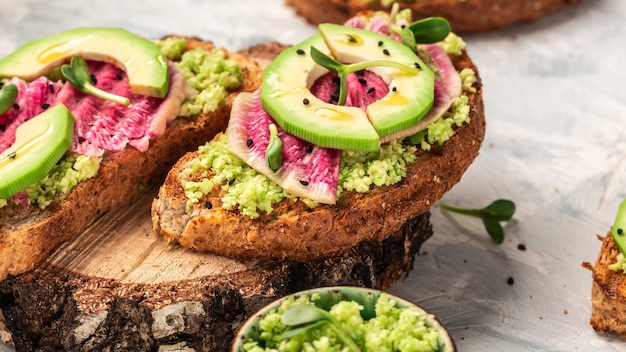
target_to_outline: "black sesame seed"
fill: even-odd
[[[15,103],[11,106],[15,109],[19,109],[20,108],[19,104]]]
[[[116,76],[115,76],[117,80],[122,80],[123,76],[120,74],[116,74]]]
[[[418,63],[416,62],[413,64],[415,68],[420,69],[421,67],[422,66]]]
[[[309,99],[305,98],[303,100],[303,104],[306,105],[308,105],[310,103]]]
[[[379,47],[383,45],[383,41],[378,41],[378,45]]]
[[[401,26],[402,29],[406,28],[406,25],[404,24],[402,25]]]
[[[507,284],[509,285],[513,285],[514,283],[514,279],[513,277],[509,277],[507,280]]]
[[[375,89],[376,88],[372,87],[366,92],[369,94],[370,94],[374,93]]]
[[[623,229],[619,228],[617,230],[617,234],[620,235],[624,234],[623,233]]]
[[[235,181],[234,177],[232,180],[231,178],[228,182],[229,185],[232,185]]]
[[[392,90],[394,92],[398,91],[397,90],[397,87],[393,87]]]
[[[308,145],[305,150],[307,154],[308,153],[311,153],[313,150],[313,145]]]
[[[48,87],[50,92],[50,93],[54,93],[55,89],[53,85],[51,84],[50,83]]]
[[[383,49],[383,54],[387,55],[388,57],[390,55],[389,51],[387,49]]]
[[[91,74],[90,77],[92,84],[95,85],[97,84],[97,79],[95,75],[93,74]]]
[[[16,157],[16,152],[13,152],[11,153],[7,156],[11,159],[15,159]]]
[[[305,54],[304,50],[300,49],[296,49],[298,50],[296,51],[298,55],[303,55]]]
[[[0,131],[5,131],[6,129],[6,125],[2,124],[0,124]]]
[[[526,249],[526,246],[523,244],[518,244],[518,250],[523,251],[527,250]]]
[[[356,43],[357,41],[357,39],[350,35],[348,35],[348,41],[351,43]]]
[[[213,206],[211,202],[207,201],[206,200],[205,205],[206,209],[212,209]]]
[[[44,109],[46,109],[50,107],[50,104],[48,103],[43,103],[42,105],[41,103],[41,108]]]
[[[247,147],[249,147],[253,144],[253,140],[251,139],[249,139],[246,141]]]
[[[359,83],[364,85],[367,84],[367,80],[363,78],[359,78],[358,81]]]
[[[300,180],[300,183],[304,186],[308,186],[309,184],[309,182],[305,180]]]

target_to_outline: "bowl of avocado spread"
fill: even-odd
[[[266,306],[247,320],[238,331],[233,342],[232,352],[333,351],[349,352],[366,351],[386,351],[451,352],[455,351],[455,345],[447,331],[432,314],[412,302],[379,290],[357,287],[340,286],[319,288],[298,292],[281,298]]]

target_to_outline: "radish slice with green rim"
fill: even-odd
[[[267,163],[265,155],[270,139],[270,125],[276,123],[269,114],[262,109],[260,101],[260,91],[252,93],[240,93],[234,101],[227,133],[229,151],[241,159],[254,169],[275,182],[286,191],[295,196],[307,198],[322,204],[335,204],[341,156],[341,150],[319,147],[287,133],[278,126],[278,136],[281,140],[283,145],[283,162],[281,167],[275,172],[271,170]]]

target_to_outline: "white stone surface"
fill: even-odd
[[[534,24],[516,26],[497,33],[465,36],[470,53],[479,67],[483,79],[488,126],[486,139],[480,155],[459,184],[443,200],[459,206],[480,207],[497,198],[508,198],[515,201],[518,209],[514,220],[506,225],[507,238],[502,246],[492,244],[478,220],[443,213],[436,205],[432,210],[435,235],[423,247],[424,255],[417,257],[414,270],[406,280],[393,287],[393,292],[418,303],[435,314],[450,330],[460,351],[626,351],[626,342],[597,334],[589,327],[591,274],[580,265],[584,261],[594,262],[600,245],[595,235],[606,233],[612,223],[618,204],[626,195],[626,70],[626,2],[622,0],[583,0],[583,4]],[[93,1],[0,0],[0,57],[28,40],[78,26],[120,26],[149,37],[175,33],[198,36],[230,49],[240,49],[256,42],[274,40],[293,44],[316,30],[297,17],[278,0],[187,0]],[[528,250],[520,251],[517,244],[524,244]],[[509,277],[514,279],[514,285],[506,284]]]

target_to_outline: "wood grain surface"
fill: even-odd
[[[0,305],[17,351],[180,351],[227,351],[240,325],[264,305],[284,295],[315,287],[343,285],[367,287],[386,290],[400,279],[407,276],[422,243],[432,235],[429,212],[412,219],[400,230],[382,242],[363,242],[354,248],[334,257],[310,262],[267,260],[235,260],[166,244],[151,228],[150,205],[157,191],[155,187],[148,190],[135,202],[102,215],[79,236],[56,250],[46,263],[32,271],[0,281]]]
[[[161,237],[152,232],[150,205],[158,190],[156,187],[147,191],[135,203],[119,208],[100,217],[75,240],[62,246],[49,258],[48,263],[55,266],[81,275],[113,279],[123,283],[155,284],[196,278],[214,275],[226,275],[248,270],[255,265],[256,261],[242,262],[206,253],[201,253],[172,245],[167,245]]]

